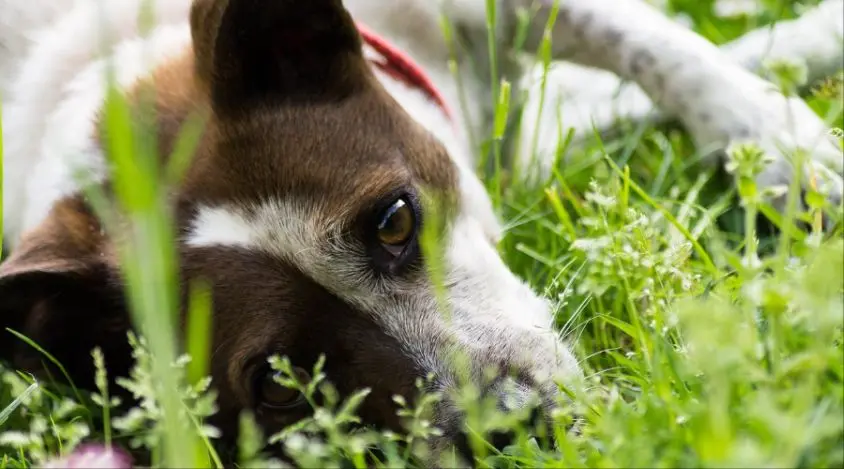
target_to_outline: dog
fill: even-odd
[[[813,148],[810,164],[828,195],[841,197],[841,154],[824,125],[801,100],[784,96],[722,51],[639,0],[497,0],[493,29],[498,53],[490,54],[485,0],[307,0],[159,0],[152,2],[156,26],[142,35],[137,22],[143,0],[0,0],[0,42],[6,46],[0,61],[5,151],[4,232],[11,254],[0,266],[0,325],[28,336],[62,362],[77,384],[93,386],[92,347],[102,348],[111,375],[124,375],[132,365],[126,333],[132,329],[114,244],[81,189],[77,174],[104,186],[109,182],[102,118],[109,64],[119,89],[136,107],[147,89],[155,89],[155,126],[161,154],[170,154],[183,124],[195,113],[207,116],[192,162],[171,198],[179,235],[179,263],[183,289],[193,279],[206,279],[213,291],[213,353],[210,367],[220,406],[214,422],[227,438],[236,433],[239,413],[250,409],[268,433],[299,420],[307,411],[295,397],[276,389],[266,358],[285,354],[303,375],[324,354],[326,375],[342,394],[372,388],[359,413],[365,423],[394,430],[400,426],[392,396],[414,396],[416,379],[433,375],[432,389],[449,396],[460,380],[450,357],[460,353],[469,360],[461,372],[496,400],[525,403],[535,397],[546,415],[557,404],[560,384],[575,386],[584,375],[569,345],[555,330],[551,305],[510,271],[495,248],[502,235],[497,215],[477,173],[471,135],[488,131],[494,116],[493,97],[501,77],[520,84],[526,69],[513,52],[519,18],[528,17],[524,50],[534,50],[549,35],[552,56],[585,74],[609,73],[629,81],[647,98],[642,108],[680,120],[701,147],[723,148],[734,142],[753,138],[776,158],[759,182],[768,185],[789,180],[787,147]],[[425,270],[418,239],[426,217],[424,193],[437,195],[436,212],[447,218],[442,233],[446,319]],[[435,455],[463,441],[462,413],[448,397],[433,410],[432,421],[443,433],[431,442]],[[43,373],[39,353],[7,334],[0,342],[0,355],[18,369]],[[447,18],[459,40],[452,42],[442,33],[441,17]],[[555,145],[545,134],[539,154]],[[553,119],[530,131],[545,132]],[[489,368],[498,374],[486,383]]]

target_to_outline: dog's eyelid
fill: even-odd
[[[390,190],[384,191],[377,196],[372,198],[369,204],[366,204],[360,211],[360,216],[376,216],[391,206],[397,201],[403,198],[407,199],[412,206],[418,206],[418,197],[414,188],[406,185],[401,185]]]
[[[355,232],[359,235],[365,237],[371,237],[374,233],[374,229],[379,223],[379,219],[383,214],[387,210],[400,199],[405,199],[413,209],[418,222],[420,218],[420,208],[419,199],[414,188],[402,185],[389,190],[380,192],[378,196],[370,197],[366,203],[359,205],[357,209],[351,212],[352,216],[346,218],[345,224],[347,229],[346,231]]]

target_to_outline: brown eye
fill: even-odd
[[[274,370],[269,370],[261,376],[256,384],[259,404],[266,407],[274,409],[291,409],[299,406],[305,403],[304,397],[298,390],[286,387],[274,379],[279,374]],[[300,368],[294,368],[293,370],[297,380],[302,385],[306,385],[310,379],[309,374]]]
[[[379,220],[377,228],[377,238],[380,243],[394,254],[399,254],[401,250],[412,238],[416,229],[416,222],[413,209],[409,203],[404,199],[399,199],[386,210],[383,213]],[[399,252],[393,252],[397,247]]]

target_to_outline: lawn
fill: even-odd
[[[573,404],[556,417],[554,447],[528,429],[516,427],[517,441],[500,453],[484,443],[485,418],[468,419],[480,467],[844,467],[844,232],[841,206],[822,210],[832,227],[823,232],[816,220],[821,202],[809,197],[810,214],[790,213],[771,219],[751,180],[761,157],[752,146],[730,151],[731,171],[701,163],[684,130],[671,123],[645,128],[630,127],[618,137],[595,141],[583,148],[561,148],[567,163],[540,184],[509,183],[506,170],[493,170],[487,180],[508,231],[499,249],[513,270],[554,301],[560,329],[569,338],[588,376],[584,388],[568,390]],[[34,382],[30,376],[0,367],[0,468],[36,467],[89,441],[150,450],[153,466],[220,466],[222,457],[212,449],[216,431],[202,423],[214,410],[213,384],[204,378],[207,368],[208,294],[199,284],[193,291],[185,351],[173,349],[175,333],[165,312],[176,310],[176,288],[148,291],[150,278],[174,278],[172,230],[161,195],[189,154],[178,155],[166,172],[132,163],[134,143],[123,100],[113,92],[106,113],[114,138],[109,152],[115,163],[115,203],[92,191],[104,215],[116,206],[128,212],[134,235],[121,252],[129,282],[129,298],[142,338],[134,340],[138,361],[135,374],[121,384],[141,399],[142,406],[120,411],[104,387],[93,396],[74,388]],[[265,440],[285,442],[299,465],[310,467],[365,467],[366,456],[377,457],[379,468],[412,465],[414,453],[406,451],[431,431],[424,422],[425,398],[417,406],[403,409],[409,423],[407,436],[349,429],[359,395],[342,403],[330,398],[311,418],[277,435],[261,435],[246,414],[237,458],[243,466],[278,465],[259,452]],[[758,12],[727,17],[718,16],[714,0],[671,0],[666,8],[683,15],[697,31],[719,44],[777,19],[794,17],[802,2],[757,0]],[[822,117],[834,114],[829,126],[840,129],[844,70],[837,76],[801,87],[805,99]],[[332,396],[330,387],[311,386],[304,391]],[[580,420],[576,432],[566,432],[575,415]],[[780,86],[792,87],[786,72],[781,72]],[[188,148],[193,129],[187,129],[183,148]],[[283,372],[287,363],[281,358],[273,365]]]

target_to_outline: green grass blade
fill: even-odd
[[[15,330],[8,328],[6,330],[13,335],[40,353],[60,371],[71,387],[78,401],[83,402],[82,397],[69,374],[65,368],[57,359],[38,344],[29,338]]]
[[[14,411],[21,406],[28,396],[35,392],[40,386],[38,382],[34,382],[21,394],[18,396],[0,412],[0,429]]]

